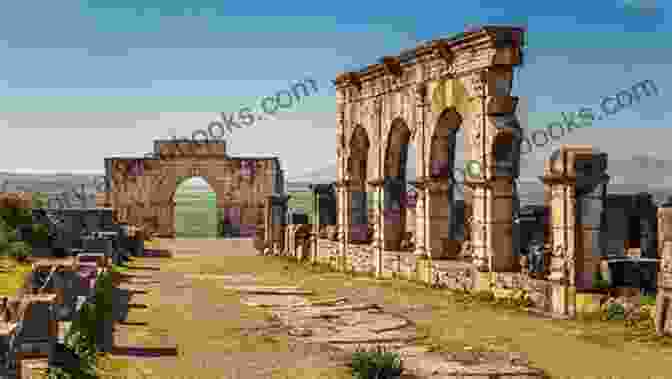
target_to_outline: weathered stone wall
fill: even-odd
[[[106,165],[110,166],[111,193],[106,201],[117,210],[120,222],[125,222],[135,225],[151,225],[159,236],[174,237],[174,194],[180,183],[192,177],[203,177],[217,194],[217,208],[222,209],[232,224],[237,226],[242,235],[254,237],[257,224],[263,224],[265,198],[278,190],[278,177],[281,173],[278,160],[274,158],[251,157],[247,158],[227,156],[220,146],[214,142],[212,146],[205,142],[177,142],[155,141],[156,156],[149,158],[106,158]]]
[[[543,312],[551,312],[551,288],[552,282],[533,278],[526,273],[517,272],[509,273],[479,273],[474,264],[470,262],[451,260],[430,260],[423,257],[419,257],[411,252],[395,251],[384,251],[382,257],[382,278],[418,281],[453,290],[470,291],[482,289],[477,286],[478,275],[483,275],[487,277],[486,289],[493,290],[496,296],[510,296],[517,290],[522,290],[526,292],[533,303],[531,307]],[[365,244],[349,244],[344,257],[344,264],[341,256],[339,242],[324,238],[318,238],[315,260],[316,263],[327,264],[335,270],[340,271],[344,269],[355,273],[370,274],[375,273],[376,265],[375,246]],[[285,254],[299,259],[301,255],[313,250],[306,245],[302,247],[296,244],[289,246]],[[299,226],[289,226],[284,233],[293,233]]]

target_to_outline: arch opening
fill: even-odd
[[[221,216],[217,206],[217,195],[211,186],[204,177],[197,176],[188,178],[178,184],[175,193],[173,194],[174,208],[174,229],[176,238],[210,238],[225,237],[226,225],[228,220]]]
[[[351,229],[350,236],[351,242],[358,243],[368,242],[370,238],[368,218],[367,189],[367,172],[368,168],[367,164],[370,142],[366,131],[361,125],[357,125],[353,131],[350,143],[350,154],[348,160],[348,172],[351,184],[351,208],[350,206]]]
[[[456,258],[460,252],[465,236],[465,218],[466,214],[465,193],[466,188],[462,188],[464,179],[458,176],[464,171],[457,164],[456,153],[459,149],[461,157],[458,162],[464,162],[464,138],[461,126],[463,119],[455,108],[449,108],[442,113],[438,120],[431,140],[430,151],[430,165],[429,169],[431,180],[439,185],[440,189],[430,194],[428,214],[429,213],[429,232],[428,248],[433,258]]]
[[[409,151],[413,151],[416,149],[409,149],[411,142],[411,133],[405,122],[400,119],[395,119],[392,123],[386,148],[384,169],[383,220],[386,226],[384,248],[388,250],[402,250],[402,241],[412,239],[407,235],[412,232],[408,230],[408,220],[412,220],[408,214],[408,209],[413,207],[413,204],[409,204],[412,200],[409,195],[408,178],[415,170],[408,164]],[[403,248],[412,248],[408,245]]]

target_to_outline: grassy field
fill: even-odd
[[[291,197],[288,202],[288,208],[302,209],[307,214],[309,218],[309,222],[312,223],[313,215],[313,205],[312,192],[308,191],[304,191],[300,192],[288,192]]]
[[[175,196],[175,225],[177,238],[217,238],[217,217],[216,194],[213,192],[185,192],[177,192]]]
[[[176,193],[175,221],[176,233],[178,238],[217,238],[217,218],[216,195],[214,192],[185,192]],[[288,203],[288,208],[296,208],[304,210],[309,216],[309,220],[312,224],[312,193],[307,191],[302,192],[289,192],[291,197]]]

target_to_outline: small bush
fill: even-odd
[[[611,303],[607,308],[606,312],[606,316],[607,320],[625,320],[625,316],[626,314],[625,309],[623,305],[618,303]]]
[[[32,251],[32,247],[28,243],[21,241],[13,241],[15,242],[10,242],[7,248],[7,255],[12,258],[20,262],[24,261],[31,255]]]
[[[609,282],[603,278],[601,273],[599,270],[594,272],[593,281],[593,287],[599,289],[606,289],[610,288]]]
[[[397,352],[387,351],[381,346],[377,346],[373,349],[368,351],[364,349],[358,349],[353,353],[351,365],[354,379],[392,379],[400,376],[403,371],[403,363],[401,357]]]

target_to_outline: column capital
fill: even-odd
[[[352,181],[350,180],[345,179],[343,180],[334,182],[334,186],[338,188],[345,188],[347,189],[352,183]]]
[[[374,179],[367,182],[370,185],[376,187],[383,186],[385,182],[385,180],[380,178],[376,179]]]

